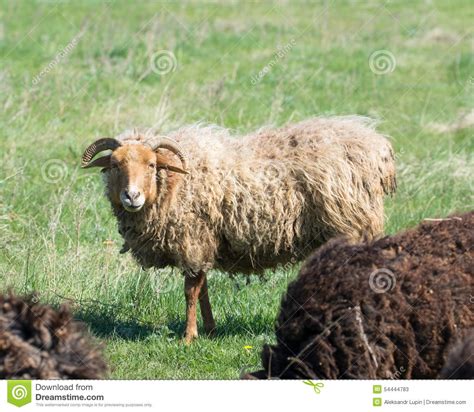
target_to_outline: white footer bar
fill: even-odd
[[[213,412],[237,411],[241,412],[264,411],[291,411],[296,408],[308,411],[326,411],[341,410],[354,412],[381,411],[461,411],[474,410],[474,381],[460,380],[443,381],[439,380],[421,381],[384,380],[374,381],[175,381],[81,381],[0,381],[0,410],[8,410],[41,411],[84,410],[93,411],[116,410],[141,410],[160,411],[183,410]]]

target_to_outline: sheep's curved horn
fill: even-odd
[[[86,168],[90,166],[90,162],[95,156],[97,154],[102,151],[107,150],[114,150],[121,146],[120,142],[113,138],[101,138],[90,145],[86,148],[83,155],[81,164],[82,168]]]
[[[187,161],[186,157],[183,152],[183,151],[179,146],[173,139],[163,136],[158,136],[152,140],[150,144],[152,149],[152,150],[156,151],[157,149],[161,148],[169,150],[178,156],[182,164],[182,168],[185,173],[189,173],[187,170]]]

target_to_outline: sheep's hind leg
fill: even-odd
[[[209,299],[207,280],[207,277],[205,273],[203,273],[204,280],[200,291],[199,298],[200,307],[206,333],[211,336],[214,334],[216,326],[213,316],[212,311],[211,305]]]
[[[185,273],[185,287],[186,309],[186,330],[184,339],[186,343],[189,343],[198,336],[197,323],[197,302],[200,295],[201,289],[206,278],[204,272],[200,272],[196,274],[190,273]]]

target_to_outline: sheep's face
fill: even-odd
[[[81,164],[83,168],[102,167],[106,175],[108,197],[115,207],[121,207],[130,212],[139,212],[145,205],[149,205],[155,202],[157,198],[157,171],[162,168],[173,174],[188,174],[186,164],[186,157],[181,149],[175,141],[165,136],[157,136],[146,146],[137,140],[125,144],[114,138],[100,138],[86,148],[82,157]],[[100,157],[94,160],[95,155],[106,150],[112,150],[111,155]],[[176,160],[173,156],[179,158],[183,168],[174,165]],[[176,177],[170,177],[172,187],[178,181]]]
[[[158,154],[151,149],[142,145],[125,145],[116,149],[112,154],[110,158],[110,166],[108,169],[108,181],[109,195],[113,204],[117,206],[121,206],[129,212],[139,212],[145,205],[154,203],[157,196],[157,187],[156,183],[157,173],[157,169],[160,165],[157,158]]]

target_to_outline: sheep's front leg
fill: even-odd
[[[205,332],[209,335],[213,335],[215,330],[216,325],[213,317],[212,310],[209,299],[208,289],[207,282],[207,277],[205,273],[203,273],[204,280],[201,289],[199,296],[199,300],[200,304],[201,314],[203,318]]]
[[[205,282],[206,278],[203,272],[197,273],[185,273],[185,287],[186,309],[186,321],[185,342],[189,343],[198,336],[197,323],[197,303],[202,287]]]

